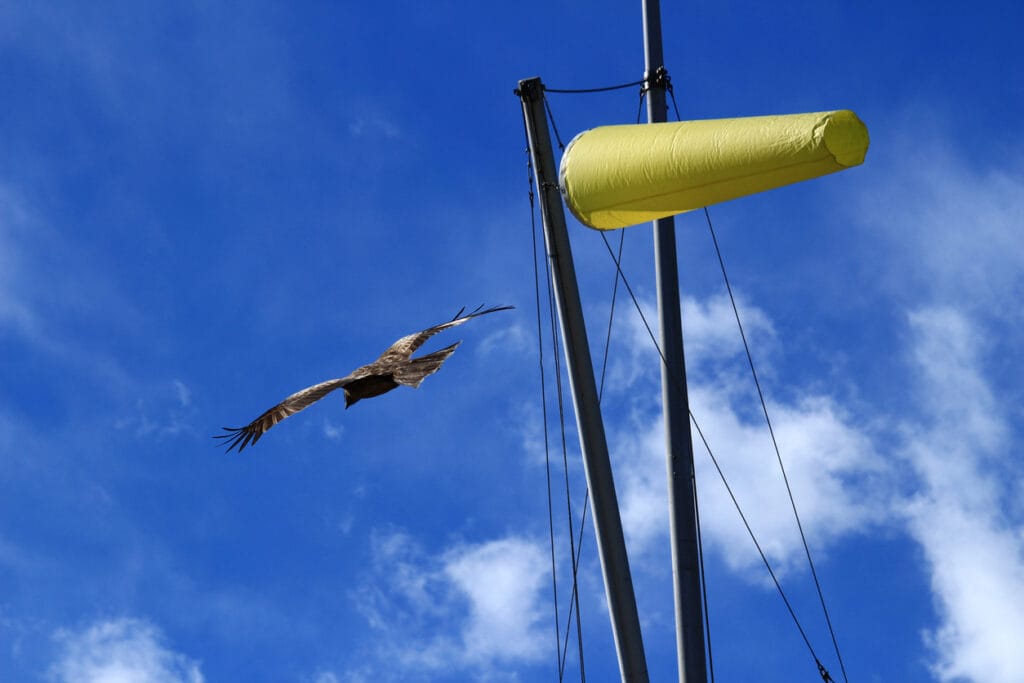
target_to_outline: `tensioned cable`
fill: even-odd
[[[646,83],[647,79],[640,80],[616,85],[592,88],[580,89],[557,89],[544,86],[544,91],[553,93],[568,94],[598,93],[628,88],[642,85]]]
[[[823,593],[812,558],[804,531],[777,441],[762,388],[758,376],[730,282],[719,245],[707,207],[705,207],[704,212],[737,324],[765,419],[801,539],[828,628],[844,680],[848,681],[845,668]]]
[[[711,682],[714,683],[714,671],[710,622],[707,594],[707,580],[704,568],[704,553],[702,539],[702,533],[699,516],[699,506],[697,493],[696,476],[693,480],[694,492],[694,503],[697,526],[698,555],[700,564],[702,599],[704,607],[704,614],[709,667],[711,675]],[[666,70],[662,70],[661,73],[663,86],[670,96],[677,121],[682,121],[670,78]],[[822,668],[819,662],[819,673]],[[708,448],[709,455],[712,452]]]
[[[572,594],[569,600],[569,612],[565,622],[565,637],[562,642],[560,665],[564,669],[568,644],[568,631],[572,621],[572,605],[578,602],[578,578],[577,571],[580,565],[580,558],[583,551],[583,533],[587,518],[588,503],[590,502],[590,486],[588,485],[584,496],[583,511],[580,518],[580,535],[573,559]],[[618,271],[616,270],[611,292],[611,303],[608,315],[608,330],[604,345],[604,356],[601,363],[601,376],[597,399],[600,404],[604,391],[604,380],[608,363],[608,351],[611,341],[611,328],[615,312],[615,303],[618,286]],[[562,139],[547,97],[543,97],[545,110],[560,151],[565,151],[565,144]],[[576,90],[552,90],[552,92],[601,92],[605,90],[614,90],[644,84],[646,79],[633,83],[607,88]],[[643,111],[643,104],[647,91],[645,87],[640,89],[640,103],[637,112],[637,123],[640,123],[640,117]],[[621,260],[626,236],[626,231],[622,230],[618,244],[618,256]],[[707,600],[706,598],[705,611],[707,621]],[[576,615],[579,621],[579,609]]]
[[[528,193],[531,217],[531,233],[533,248],[533,262],[537,323],[539,372],[540,376],[543,432],[544,436],[545,468],[547,487],[547,497],[554,608],[556,643],[556,657],[560,683],[563,679],[562,650],[560,638],[560,626],[556,558],[554,539],[553,505],[550,466],[549,433],[548,435],[546,385],[543,346],[543,335],[540,300],[539,271],[537,264],[537,241],[535,197],[533,187],[533,173],[529,147],[527,144]]]
[[[619,278],[618,272],[616,272],[613,286],[605,346],[599,384],[598,401],[599,405],[602,399],[608,359],[615,308]],[[582,547],[583,534],[588,509],[589,495],[589,484],[585,489],[585,497],[582,510],[576,556],[576,564],[578,568]],[[621,260],[624,243],[625,230],[620,232],[620,241],[618,249],[618,255]],[[570,602],[570,614],[568,618],[566,629],[566,648],[569,623],[572,618],[572,606]],[[565,656],[564,651],[562,657],[564,662]],[[574,591],[576,585],[574,581]]]
[[[598,403],[600,403],[603,396],[603,390],[608,360],[614,316],[619,279],[618,272],[616,272],[612,291],[608,324],[603,356],[598,394]],[[618,259],[621,261],[624,243],[625,230],[620,230],[620,239],[618,249]]]
[[[545,269],[548,285],[550,320],[552,336],[558,405],[562,447],[563,465],[570,544],[570,555],[572,559],[573,595],[570,605],[575,605],[578,649],[581,683],[585,683],[585,670],[584,665],[582,632],[577,581],[577,556],[575,548],[571,495],[568,471],[568,462],[561,364],[558,352],[559,342],[559,334],[556,318],[556,305],[551,283],[549,258],[545,258]],[[563,672],[566,662],[564,656],[562,663]]]
[[[787,490],[815,584],[844,679],[848,681],[844,665],[831,621],[788,480],[768,413],[766,404],[737,308],[707,208],[705,213],[725,280],[760,400]],[[832,680],[827,670],[818,659],[777,578],[758,542],[691,410],[690,417],[743,522],[801,635],[815,660],[823,680],[827,682]],[[617,269],[601,376],[601,394],[603,390],[618,279],[620,275],[663,362],[666,362],[659,345],[620,266],[622,245],[621,236],[618,259],[603,232],[602,237]],[[637,117],[638,123],[642,111],[643,99],[651,79],[646,78],[635,82],[602,88],[580,89],[544,89],[549,92],[564,93],[590,93],[621,89],[641,85],[640,102]],[[670,95],[677,120],[681,119],[678,106],[667,72],[661,70],[657,77]],[[707,604],[706,582],[702,580],[702,595],[705,611],[705,622],[708,633],[708,651],[712,682],[714,681]],[[550,106],[545,97],[544,103],[560,149],[565,149],[553,117]],[[698,520],[698,551],[703,578],[703,551]],[[577,590],[575,573],[578,565],[578,553],[574,558],[574,594]],[[586,501],[585,497],[583,519],[586,514]],[[695,513],[699,515],[695,496]],[[581,520],[581,539],[582,544],[582,524]],[[570,621],[572,608],[570,603]],[[695,479],[693,485],[696,490]]]
[[[556,318],[556,305],[551,283],[550,257],[545,248],[545,272],[548,291],[548,306],[552,333],[553,357],[561,438],[564,477],[570,544],[570,556],[572,560],[573,594],[570,605],[575,605],[578,649],[581,682],[585,683],[585,671],[583,653],[582,631],[577,582],[577,562],[574,537],[572,505],[568,469],[567,440],[566,435],[561,363],[558,352],[559,342],[559,333]],[[560,678],[563,674],[566,661],[564,656],[561,661]],[[571,614],[569,620],[570,624],[572,620]]]
[[[694,504],[696,523],[698,554],[700,566],[700,580],[704,613],[705,633],[708,657],[708,665],[711,679],[711,683],[714,683],[715,677],[712,648],[712,641],[710,623],[710,614],[707,595],[707,577],[704,565],[704,553],[699,511],[699,498],[697,494],[697,484],[695,471],[693,476]],[[682,121],[670,78],[666,70],[662,68],[659,72],[665,89],[671,98],[677,122]],[[691,418],[696,422],[691,413]]]
[[[765,566],[796,627],[813,658],[824,681],[830,681],[831,677],[817,656],[794,610],[752,529],[705,436],[691,409],[689,416],[717,472]],[[614,263],[652,341],[663,363],[667,366],[667,361],[634,293],[618,262]],[[609,254],[614,261],[615,255],[603,232],[602,237]],[[677,391],[683,391],[672,377],[672,386]]]
[[[561,151],[564,151],[565,146],[557,129],[548,99],[542,93],[542,99],[547,115],[547,117],[550,123],[556,139],[558,146]]]
[[[704,553],[699,508],[699,499],[697,493],[696,477],[694,472],[691,478],[693,490],[694,507],[697,537],[698,557],[700,568],[702,602],[704,610],[705,638],[707,649],[708,667],[710,675],[710,683],[715,683],[715,671],[713,662],[712,643],[710,632],[710,622],[707,593],[707,586],[704,559]]]
[[[568,470],[568,463],[561,364],[558,352],[559,336],[556,318],[556,305],[552,288],[550,268],[550,256],[545,248],[545,273],[548,290],[548,304],[552,333],[553,352],[560,424],[568,522],[572,565],[573,589],[570,607],[575,606],[578,648],[581,682],[585,683],[585,668],[584,664],[582,630],[577,582],[578,572],[578,558],[575,548],[572,507]],[[562,655],[560,665],[560,681],[564,673],[566,658]],[[572,622],[572,608],[567,624]],[[566,635],[566,645],[569,640]],[[540,190],[547,191],[547,187]]]
[[[715,682],[715,674],[713,660],[709,609],[707,595],[706,576],[704,570],[704,555],[701,530],[699,523],[699,511],[696,479],[691,477],[691,485],[693,489],[695,513],[697,522],[697,539],[701,578],[701,590],[706,642],[711,683]],[[620,271],[617,267],[615,274],[601,372],[598,399],[599,404],[602,397],[607,365]],[[578,567],[582,545],[583,532],[589,497],[589,487],[587,487],[579,531],[580,535],[574,563],[574,573]],[[636,121],[638,125],[641,121],[644,103],[648,87],[647,79],[631,85],[644,84],[640,90]],[[565,146],[560,137],[549,102],[545,96],[544,105],[560,149],[564,151]],[[565,666],[568,643],[568,630],[572,621],[573,600],[570,600],[570,611],[567,621],[561,657],[562,666]],[[670,81],[665,69],[659,69],[657,77],[671,91]],[[625,232],[623,229],[620,233],[619,253],[615,263],[621,263]],[[573,575],[573,598],[575,598],[578,587],[577,576]],[[594,89],[573,92],[596,92]]]

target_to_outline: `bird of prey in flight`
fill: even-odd
[[[375,361],[359,368],[342,378],[325,381],[296,392],[262,414],[246,426],[235,428],[224,427],[225,434],[213,437],[224,440],[228,453],[237,446],[240,453],[247,445],[254,444],[272,427],[282,420],[306,408],[339,388],[344,389],[346,408],[360,400],[380,395],[402,385],[416,388],[428,376],[438,371],[445,360],[453,353],[461,341],[434,352],[413,359],[411,355],[432,336],[449,328],[460,325],[473,318],[499,311],[513,309],[513,306],[494,307],[482,310],[482,306],[467,314],[461,309],[452,320],[403,337],[395,342]]]

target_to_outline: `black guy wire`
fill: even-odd
[[[799,620],[755,535],[716,458],[691,409],[689,416],[717,472],[761,558],[775,586],[811,655],[820,671],[824,669],[813,648]],[[667,365],[667,361],[633,291],[618,262],[616,262],[616,267],[650,337],[663,363]],[[602,237],[606,247],[613,260],[615,256],[606,237],[602,232]],[[677,392],[682,390],[673,379],[673,387]]]
[[[552,339],[559,415],[566,496],[567,512],[572,563],[573,589],[576,617],[577,637],[581,682],[585,682],[582,631],[577,582],[577,571],[571,495],[568,468],[568,463],[561,364],[558,352],[559,342],[559,335],[556,317],[556,307],[555,296],[551,284],[550,255],[545,249],[545,272],[548,285],[548,303],[550,314],[550,322],[553,332]],[[563,673],[566,662],[563,658],[562,665]],[[551,191],[546,186],[542,191]]]
[[[704,609],[705,636],[708,656],[708,665],[711,683],[715,682],[715,674],[712,649],[712,638],[710,624],[710,615],[707,596],[707,576],[704,565],[704,554],[701,529],[696,477],[694,472],[693,480],[694,498],[694,504],[697,527],[698,557],[700,564],[700,571],[702,598]],[[682,121],[672,85],[666,74],[666,89],[671,99],[677,121]]]
[[[575,547],[572,503],[569,478],[562,378],[561,362],[558,353],[560,337],[556,319],[556,305],[550,283],[550,270],[549,273],[549,306],[553,336],[557,393],[562,446],[563,465],[567,510],[567,516],[570,544],[570,557],[572,561],[572,598],[570,604],[570,614],[567,620],[567,625],[572,622],[572,607],[575,606],[575,615],[581,683],[585,683],[585,674],[581,620],[578,585],[578,558]],[[563,657],[562,665],[563,671],[566,665],[566,658]]]
[[[768,414],[766,405],[740,318],[707,208],[704,208],[706,215],[746,352],[779,463],[815,584],[844,679],[848,681],[845,669],[829,614],[805,536]],[[827,683],[833,679],[817,657],[794,611],[750,526],[691,410],[690,417],[757,550],[804,641],[815,660],[822,679]],[[663,362],[665,358],[633,291],[621,270],[622,237],[620,235],[619,258],[613,252],[603,232],[602,237],[617,269],[601,376],[599,401],[603,390],[618,279],[622,277],[637,310]],[[707,600],[706,578],[704,574],[702,541],[700,537],[699,516],[696,493],[696,481],[694,477],[693,484],[695,495],[695,510],[698,521],[698,553],[701,564],[702,586],[709,661],[712,683],[715,679],[710,639],[710,630]],[[544,88],[545,92],[564,93],[592,93],[642,86],[636,123],[640,122],[644,98],[650,82],[646,78],[635,82],[599,88],[581,89],[562,89]],[[671,98],[676,120],[682,120],[671,83],[666,77],[664,86]],[[549,103],[545,97],[544,103],[560,149],[565,149],[553,117]],[[574,553],[573,574],[573,593],[577,593],[576,573],[580,554]],[[590,489],[586,492],[582,520],[586,516],[586,506]],[[582,523],[581,519],[580,540],[582,544]],[[570,603],[570,621],[573,607]],[[565,449],[563,432],[563,454]],[[570,534],[572,525],[570,520]]]
[[[696,492],[696,478],[691,481],[694,490],[695,512],[698,524],[698,554],[701,565],[701,582],[705,627],[711,682],[714,683],[714,669],[711,642],[710,621],[703,559],[703,551]],[[620,270],[617,268],[615,275],[600,380],[598,402],[602,398],[608,358]],[[608,88],[568,91],[553,90],[553,92],[597,92],[641,85],[636,118],[637,125],[641,122],[646,94],[649,88],[648,78],[632,83]],[[590,495],[587,487],[580,531],[580,548],[581,550],[583,525],[586,515],[586,506]],[[625,231],[620,231],[620,240],[616,265],[621,262]],[[548,115],[552,122],[560,147],[564,149],[557,131],[550,107],[545,100]],[[673,94],[673,102],[678,120],[679,115]],[[672,92],[670,81],[666,80],[668,91]],[[565,647],[568,643],[568,622],[567,624]],[[579,561],[579,549],[576,558],[577,566]],[[570,603],[570,621],[571,619],[572,603]],[[565,660],[565,653],[563,649],[562,659]],[[574,580],[574,592],[577,585]]]
[[[547,98],[542,96],[543,102],[553,131],[559,148],[561,151],[565,151],[565,146],[558,131],[553,114],[551,110],[550,104]]]
[[[570,517],[570,541],[573,560],[572,568],[573,578],[569,613],[560,658],[560,681],[567,661],[568,631],[573,619],[573,609],[575,605],[578,639],[580,646],[581,672],[582,674],[582,637],[580,619],[578,588],[578,571],[582,548],[583,535],[589,500],[589,486],[586,486],[579,531],[579,539],[574,550],[572,546],[572,525]],[[616,272],[603,362],[598,401],[602,396],[611,335],[611,331],[619,273]],[[558,131],[549,101],[545,96],[543,101],[551,126],[560,149],[564,151],[565,146]],[[634,83],[607,89],[616,89],[639,85],[646,81],[639,81]],[[552,314],[552,327],[555,328],[554,311],[554,303],[549,303]],[[619,252],[621,257],[624,235],[624,231],[620,238]],[[640,97],[641,109],[646,90],[642,88]],[[572,91],[574,92],[599,92],[599,90]],[[564,442],[564,421],[563,424],[563,456],[565,451]],[[557,368],[557,342],[555,352]],[[559,395],[560,403],[560,418],[561,416],[561,395]],[[553,90],[553,92],[571,92],[569,91]],[[567,501],[568,499],[568,478],[567,480]]]
[[[550,464],[549,433],[548,435],[546,388],[539,279],[535,199],[533,183],[533,173],[528,140],[527,142],[528,197],[529,197],[531,220],[531,233],[533,248],[533,264],[537,321],[538,351],[544,442],[550,548],[555,626],[557,668],[559,672],[559,683],[563,680],[562,648],[560,638],[560,626],[556,558],[554,538],[553,505]],[[524,120],[524,134],[526,133]]]
[[[544,87],[545,92],[565,94],[579,94],[604,92],[638,86],[642,85],[646,83],[646,78],[641,80],[622,84],[601,87],[581,89],[559,89]]]
[[[696,475],[694,471],[691,479],[694,496],[694,506],[697,534],[698,556],[700,565],[702,600],[704,612],[705,637],[707,649],[708,665],[711,683],[714,683],[715,679],[712,650],[712,644],[710,632],[710,620],[707,595],[707,587],[705,578],[704,553],[701,529]]]
[[[619,279],[619,275],[616,270],[611,298],[609,317],[602,364],[598,396],[598,403],[600,403],[602,398],[611,338]],[[618,248],[618,258],[621,262],[624,243],[625,230],[620,230],[620,240]]]
[[[584,527],[588,509],[589,497],[589,487],[586,487],[583,508],[577,542],[575,559],[577,568],[578,568],[581,555]],[[566,626],[562,655],[563,667],[566,660],[566,652],[568,644],[568,632],[573,616],[573,604],[577,602],[578,582],[574,580],[572,598],[570,601],[570,610]]]
[[[616,270],[613,286],[607,331],[599,384],[598,402],[600,405],[603,395],[603,390],[606,374],[615,308],[619,278],[619,274]],[[588,509],[589,497],[589,486],[587,486],[582,510],[577,548],[576,562],[578,566],[582,548],[583,532]],[[625,233],[623,229],[620,233],[620,241],[618,249],[618,257],[621,262]],[[572,604],[570,604],[570,621],[572,617]],[[563,661],[565,655],[563,650]]]
[[[814,582],[844,680],[848,681],[844,664],[822,590],[801,521],[776,438],[764,395],[758,376],[730,282],[707,206],[704,211],[720,267],[743,343],[746,355],[780,469]]]
[[[559,339],[556,318],[556,306],[551,284],[549,255],[545,247],[545,269],[555,369],[565,478],[573,579],[569,613],[567,620],[564,647],[560,643],[560,619],[558,614],[557,587],[555,591],[556,644],[558,657],[559,682],[564,679],[564,671],[567,661],[568,631],[573,619],[573,607],[575,606],[581,680],[585,682],[585,671],[583,657],[583,646],[578,591],[578,565],[580,553],[573,548],[572,506],[569,488],[562,379],[558,349]],[[544,419],[545,450],[549,496],[549,536],[552,554],[553,584],[557,586],[555,567],[554,537],[550,487],[550,464],[547,444],[548,440],[546,400],[546,386],[543,382],[543,353],[541,350],[542,400]],[[533,228],[534,253],[536,254],[536,233],[532,168],[532,163],[528,158],[529,178],[529,196],[531,204],[531,224]],[[543,347],[540,317],[540,299],[537,268],[535,258],[535,294],[537,299],[538,339],[539,347]],[[545,97],[544,104],[560,147],[564,148],[555,126],[549,103]],[[587,489],[582,520],[586,515],[586,506],[589,493]],[[582,544],[582,523],[581,519],[580,540]],[[547,192],[549,187],[540,189]]]
[[[677,121],[681,121],[681,117],[679,111],[675,96],[674,95],[674,90],[670,82],[669,82],[667,86],[667,90],[670,96],[673,106]]]
[[[566,627],[566,636],[561,650],[559,675],[561,681],[567,661],[566,652],[568,644],[568,630],[573,620],[573,607],[575,607],[578,646],[579,650],[581,680],[585,682],[582,630],[578,590],[578,566],[580,553],[576,550],[573,531],[571,498],[569,486],[564,411],[564,401],[562,391],[562,376],[558,348],[558,331],[556,317],[556,306],[551,284],[549,256],[545,249],[545,271],[548,284],[549,308],[553,333],[553,353],[557,383],[559,414],[562,438],[563,460],[566,488],[566,499],[568,512],[570,545],[572,564],[572,592],[570,600],[570,609]],[[555,137],[561,150],[566,149],[557,129],[549,101],[543,96],[544,105]],[[589,499],[589,488],[585,495],[584,509],[581,518],[580,545],[582,541],[583,520],[586,516],[586,506]],[[541,191],[548,191],[552,188],[544,187]]]
[[[731,499],[767,570],[810,653],[820,673],[824,671],[823,678],[827,676],[827,672],[818,658],[783,589],[755,535],[732,490],[726,479],[722,470],[702,430],[691,412],[690,416],[696,430]]]

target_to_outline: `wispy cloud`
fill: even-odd
[[[168,648],[159,630],[147,621],[123,618],[97,622],[80,631],[61,631],[56,635],[61,649],[59,660],[50,668],[50,679],[62,683],[202,683],[204,679],[197,662]]]
[[[540,623],[545,616],[541,600],[549,568],[540,544],[515,535],[475,544],[458,543],[435,555],[426,554],[411,537],[399,530],[373,535],[373,572],[351,596],[370,628],[377,634],[369,666],[386,660],[394,680],[431,679],[443,671],[449,674],[461,670],[466,677],[493,680],[502,665],[537,662],[547,641],[547,632],[541,632]],[[349,672],[349,680],[359,680],[360,666]]]
[[[872,237],[888,252],[889,258],[875,260],[884,268],[887,281],[903,300],[926,298],[987,315],[1015,315],[1018,308],[1006,305],[1020,296],[1024,285],[1024,242],[1021,238],[1021,228],[1024,224],[1024,169],[1010,165],[980,167],[970,163],[948,143],[940,132],[923,138],[918,129],[904,124],[903,135],[894,135],[891,151],[876,162],[883,166],[878,175],[885,180],[864,191],[857,220],[870,228]]]
[[[97,261],[87,248],[55,227],[21,195],[0,178],[0,333],[17,338],[23,351],[43,354],[89,379],[110,387],[124,388],[133,384],[128,372],[111,350],[109,340],[84,337],[80,332],[91,324],[104,324],[109,334],[119,336],[142,327],[145,318],[109,277],[103,264]]]
[[[908,428],[906,455],[920,477],[921,489],[906,508],[909,528],[925,553],[941,624],[925,631],[936,658],[932,669],[941,681],[971,680],[1004,683],[1018,680],[1024,661],[1016,636],[1024,632],[1024,539],[1019,532],[1024,520],[1015,516],[1009,503],[1021,473],[1019,465],[1006,468],[1015,458],[1003,412],[981,373],[979,351],[982,333],[962,315],[948,308],[917,311],[909,320],[914,334],[914,359],[919,369],[918,395],[927,415],[924,423]]]
[[[750,378],[719,362],[729,360],[745,363],[733,313],[727,299],[715,297],[705,301],[688,300],[683,309],[688,344],[695,350],[692,366],[705,365],[689,389],[692,410],[743,509],[757,512],[752,524],[762,546],[779,569],[786,569],[799,561],[803,550],[769,435],[760,413],[742,404],[753,400]],[[788,477],[812,541],[820,550],[848,533],[861,531],[886,518],[890,505],[886,501],[885,466],[866,431],[833,397],[806,391],[793,403],[773,402],[770,408]],[[659,406],[639,398],[632,406],[632,417],[614,431],[613,447],[622,460],[619,472],[623,520],[633,551],[641,555],[662,542],[667,533],[664,434]],[[699,475],[704,535],[734,569],[747,571],[761,563],[720,479],[695,432],[695,461]],[[631,335],[634,376],[641,377],[646,393],[656,393],[659,359],[645,330]],[[774,328],[768,316],[752,305],[745,304],[748,333],[770,340]]]
[[[537,544],[522,538],[509,537],[474,545],[456,546],[444,554],[444,574],[458,592],[468,601],[470,612],[462,632],[462,646],[468,662],[535,661],[540,657],[542,644],[546,644],[546,634],[539,633],[539,625],[542,615],[539,596],[546,583],[546,564],[544,555]]]
[[[1019,377],[1019,363],[994,372],[993,355],[1004,351],[1003,340],[1020,338],[1020,306],[1006,305],[1024,292],[1024,242],[1019,238],[1024,219],[1024,175],[1019,166],[972,164],[941,134],[912,149],[897,146],[897,152],[912,162],[882,170],[881,189],[865,192],[859,217],[892,252],[883,262],[890,292],[906,305],[911,406],[900,422],[903,443],[899,453],[916,475],[915,493],[903,509],[907,529],[923,550],[939,622],[921,627],[934,656],[932,671],[938,680],[1006,683],[1020,679],[1024,658],[1014,635],[1024,632],[1024,513],[1017,502],[1024,477],[1013,434],[1020,429],[1006,393]],[[921,139],[921,135],[905,135],[901,140]]]
[[[1024,663],[1014,635],[1024,631],[1024,539],[1019,530],[1024,523],[1011,501],[1018,492],[1022,469],[1014,462],[1010,426],[982,369],[985,331],[954,308],[923,308],[910,315],[909,373],[916,384],[914,407],[905,414],[870,418],[900,435],[898,444],[881,451],[875,436],[833,397],[804,391],[797,402],[772,404],[773,423],[804,525],[814,550],[820,551],[844,536],[878,526],[905,529],[923,548],[940,623],[921,627],[936,656],[933,672],[940,681],[1013,681]],[[752,525],[773,564],[787,571],[800,568],[802,549],[765,426],[732,406],[739,391],[727,374],[719,374],[716,382],[701,381],[691,386],[691,404],[743,508],[756,512]],[[661,415],[637,408],[630,423],[617,430],[615,446],[624,461],[619,470],[623,518],[632,550],[640,555],[664,544],[667,535],[664,448]],[[698,440],[696,455],[705,539],[717,548],[730,566],[755,578],[760,573],[758,557]],[[888,458],[909,464],[911,478],[886,463]]]
[[[191,422],[196,410],[192,405],[191,392],[188,386],[180,380],[173,380],[169,386],[150,388],[139,386],[135,390],[142,395],[138,397],[130,413],[121,416],[116,419],[113,426],[119,430],[126,430],[138,437],[156,438],[165,438],[195,432]]]
[[[177,393],[179,403],[182,408],[188,407],[191,403],[191,392],[187,385],[182,381],[178,379],[173,380],[173,385]]]
[[[344,425],[332,422],[325,417],[322,424],[323,435],[328,439],[335,442],[340,442],[344,432]]]

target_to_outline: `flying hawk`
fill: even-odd
[[[221,445],[226,445],[228,453],[237,446],[240,453],[247,445],[254,444],[272,427],[282,420],[304,409],[339,388],[344,390],[347,408],[362,399],[381,395],[401,385],[418,387],[424,378],[438,371],[445,360],[453,353],[461,341],[435,352],[416,358],[410,356],[431,337],[449,328],[460,325],[473,318],[495,312],[515,308],[511,306],[494,307],[482,310],[482,306],[463,316],[464,308],[459,311],[452,320],[403,337],[390,346],[376,361],[357,369],[345,377],[326,381],[309,387],[291,395],[244,427],[235,428],[223,427],[227,433],[213,437],[227,440]]]

